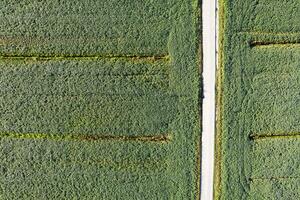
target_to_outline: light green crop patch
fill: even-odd
[[[300,86],[300,25],[299,21],[300,1],[264,0],[256,0],[238,1],[224,0],[219,3],[222,8],[221,19],[221,67],[219,73],[219,83],[218,87],[219,97],[218,107],[220,115],[218,122],[218,134],[217,169],[215,195],[216,199],[260,199],[277,200],[298,199],[300,195],[300,114],[299,110],[300,104],[299,90]]]
[[[201,64],[200,51],[200,3],[196,0],[136,0],[132,1],[118,0],[50,0],[28,0],[22,1],[2,0],[0,4],[0,199],[18,200],[23,199],[106,199],[198,199],[200,190],[200,162],[200,113],[199,109],[201,88],[200,69]]]

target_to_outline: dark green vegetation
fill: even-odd
[[[120,0],[23,0],[1,0],[0,5],[0,194],[0,200],[43,199],[84,199],[88,200],[111,199],[197,199],[199,195],[200,117],[200,52],[199,21],[200,13],[198,0],[134,0],[130,1]]]
[[[299,19],[300,5],[299,0],[249,0],[245,1],[222,0],[220,4],[222,8],[221,19],[222,23],[221,30],[221,64],[219,76],[219,102],[218,139],[216,186],[215,195],[216,199],[232,200],[243,199],[260,200],[264,199],[271,200],[290,200],[299,199],[300,195],[300,90],[300,23]]]

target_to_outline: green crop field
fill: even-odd
[[[300,198],[300,97],[300,2],[296,0],[246,0],[242,1],[222,0],[219,5],[221,6],[220,46],[221,50],[218,91],[218,109],[219,113],[218,117],[217,154],[215,186],[215,199],[230,200],[248,199],[255,200],[294,200]]]
[[[0,175],[0,200],[7,200],[75,200],[124,199],[128,200],[159,199],[198,199],[200,190],[200,120],[201,90],[200,69],[201,63],[200,38],[200,2],[195,0],[23,0],[0,0]]]

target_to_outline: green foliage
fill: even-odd
[[[0,200],[78,199],[83,200],[138,199],[197,199],[200,191],[199,184],[200,102],[200,71],[199,2],[195,0],[137,0],[133,1],[117,0],[24,0],[1,0],[0,6]]]
[[[224,26],[222,34],[221,47],[222,54],[220,75],[219,94],[222,98],[219,104],[220,118],[218,122],[220,129],[218,135],[218,147],[217,156],[219,165],[218,172],[216,194],[217,199],[260,199],[281,200],[298,199],[300,195],[300,125],[300,115],[298,109],[300,105],[299,87],[300,79],[299,61],[300,55],[299,45],[300,41],[300,27],[299,21],[300,5],[299,1],[259,0],[235,1],[223,0],[221,5],[224,10],[221,19]]]

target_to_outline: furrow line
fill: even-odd
[[[163,61],[167,62],[170,60],[170,56],[165,54],[158,55],[152,54],[154,55],[66,55],[50,55],[52,54],[46,55],[16,55],[4,54],[0,54],[0,59],[17,60],[24,60],[28,59],[35,60],[43,60],[47,61],[56,60],[97,60],[106,59],[117,60],[121,60],[142,61],[148,61],[152,62],[159,61]]]
[[[8,132],[10,133],[0,133],[0,138],[5,138],[26,139],[39,139],[44,140],[71,141],[84,141],[89,142],[106,141],[110,141],[131,142],[129,141],[136,142],[146,142],[165,143],[170,141],[171,139],[171,134],[167,133],[166,134],[154,135],[145,135],[141,136],[131,135],[96,135],[64,134],[57,134],[35,133],[14,133]]]
[[[253,134],[249,136],[250,140],[254,140],[255,141],[259,140],[274,139],[284,139],[299,138],[300,140],[300,133],[292,133],[288,134]]]

